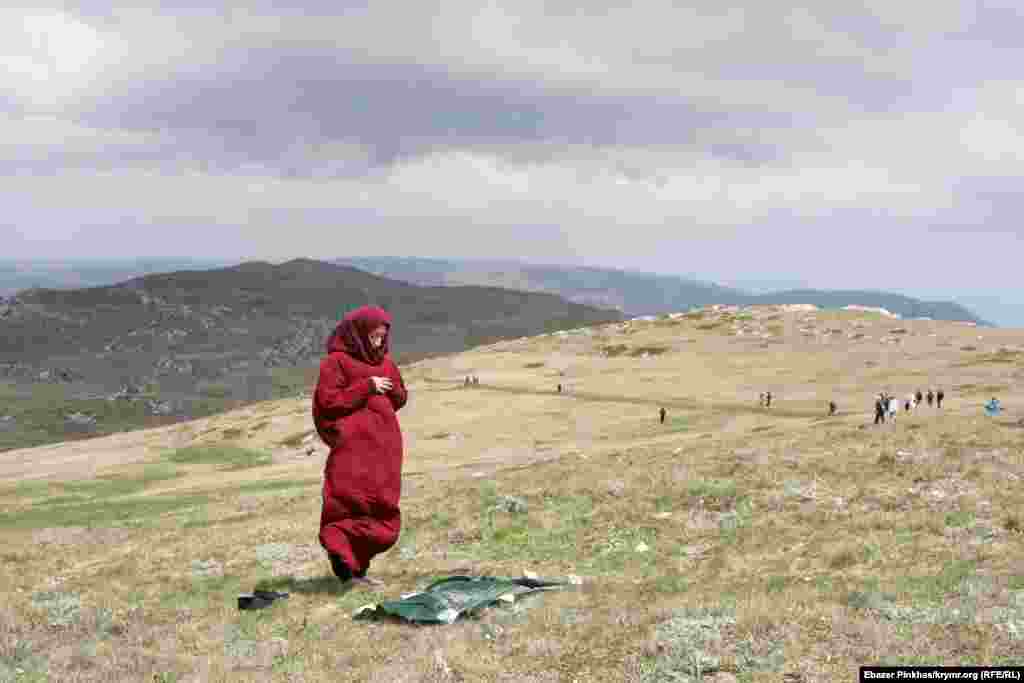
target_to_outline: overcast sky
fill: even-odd
[[[725,283],[765,280],[832,288],[873,288],[917,294],[957,292],[1021,300],[1024,191],[1024,13],[1017,0],[967,1],[818,0],[812,10],[764,0],[624,3],[520,0],[364,1],[251,2],[248,10],[210,9],[200,2],[150,3],[121,10],[102,1],[0,10],[0,244],[6,258],[195,257],[225,259],[359,256],[505,257],[693,275]]]

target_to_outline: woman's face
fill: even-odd
[[[371,345],[375,348],[380,348],[387,333],[387,328],[385,325],[381,325],[370,332],[369,337]]]

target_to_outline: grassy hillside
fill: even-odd
[[[0,303],[0,420],[0,449],[25,447],[72,438],[78,439],[208,415],[249,402],[293,396],[309,388],[329,334],[346,311],[371,302],[390,311],[394,319],[393,356],[401,364],[490,342],[623,318],[620,313],[570,302],[551,294],[518,292],[492,287],[416,287],[351,268],[302,258],[278,265],[256,262],[225,268],[146,275],[114,285],[68,290],[46,289],[22,291],[14,300]],[[68,424],[67,418],[78,412],[96,420],[88,429]],[[140,391],[128,399],[109,401],[125,385]]]
[[[323,450],[315,445],[306,400],[280,399],[182,425],[0,455],[0,536],[3,541],[0,673],[22,669],[21,680],[54,680],[495,681],[849,681],[863,664],[1024,665],[1024,535],[1021,432],[1024,335],[927,321],[895,321],[871,314],[760,309],[714,310],[513,340],[405,367],[411,400],[400,415],[406,442],[402,538],[371,570],[387,584],[379,591],[340,588],[317,542]],[[579,575],[583,584],[491,608],[453,625],[423,628],[350,619],[355,609],[423,587],[434,577],[456,574],[522,575],[525,570],[544,576]],[[870,424],[873,395],[942,386],[948,396],[942,409],[923,406],[880,427]],[[258,586],[289,591],[292,597],[260,612],[237,612],[235,596]],[[980,406],[994,392],[1003,400],[1004,415],[987,419]],[[758,405],[759,392],[776,395],[770,409]],[[461,386],[468,373],[480,376],[480,386]],[[839,404],[839,415],[826,417],[829,398]]]

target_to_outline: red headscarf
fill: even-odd
[[[391,317],[387,312],[377,306],[363,306],[348,313],[338,325],[327,341],[327,353],[344,352],[356,359],[371,365],[379,365],[389,350],[389,334],[391,323]],[[381,325],[385,326],[388,330],[383,339],[380,347],[374,348],[369,341],[369,333]]]

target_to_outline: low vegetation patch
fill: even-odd
[[[608,357],[616,357],[625,354],[630,348],[624,344],[615,344],[613,345],[603,345],[599,347],[601,352]]]
[[[1011,350],[1001,349],[995,352],[981,354],[966,361],[957,362],[956,367],[965,367],[988,364],[1008,364],[1008,365],[1024,363],[1024,353]],[[977,348],[964,346],[962,350],[969,351],[973,351]]]
[[[979,395],[989,397],[989,396],[998,395],[1007,390],[1007,385],[983,385],[971,384],[965,385],[959,388],[960,393],[964,395]]]
[[[667,352],[671,350],[670,347],[662,345],[647,345],[645,346],[640,346],[636,347],[629,352],[629,355],[633,357],[638,357],[646,355],[659,355]]]
[[[230,445],[213,445],[211,446],[192,446],[176,450],[166,455],[167,461],[179,464],[204,465],[219,465],[220,469],[233,470],[255,467],[271,463],[271,455],[263,451]]]
[[[281,445],[293,448],[299,448],[308,438],[316,433],[315,429],[308,429],[303,431],[290,435],[279,442]]]
[[[245,434],[245,430],[238,428],[229,428],[223,430],[221,434],[223,439],[228,440],[234,440],[242,438]]]
[[[33,500],[30,506],[8,511],[0,519],[0,528],[23,529],[41,529],[79,526],[84,524],[90,527],[122,527],[147,526],[164,514],[208,503],[208,496],[196,494],[182,495],[175,494],[141,495],[148,484],[156,480],[118,478],[51,484],[51,496]],[[82,539],[89,541],[88,534]]]

